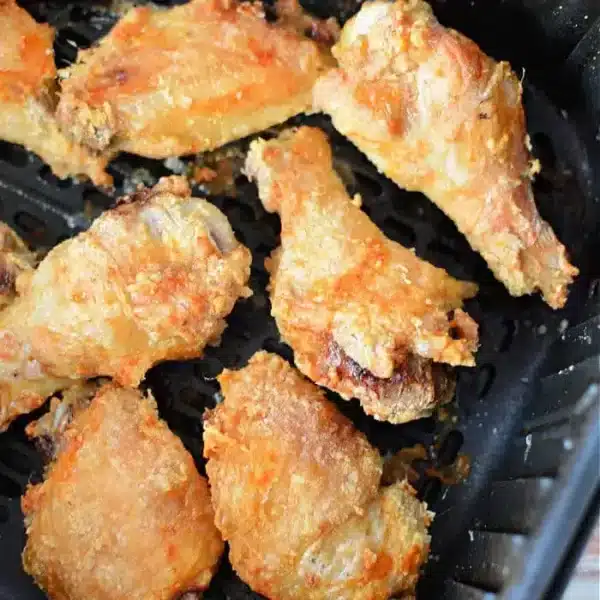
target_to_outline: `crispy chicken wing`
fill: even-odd
[[[39,24],[13,0],[0,0],[0,109],[0,138],[13,143],[21,144],[41,157],[59,177],[86,175],[99,185],[111,183],[111,178],[104,171],[107,159],[74,142],[62,134],[54,118],[56,69],[53,57],[53,30],[47,24]]]
[[[266,210],[280,213],[282,225],[281,246],[269,262],[272,310],[283,339],[293,347],[298,368],[314,381],[336,391],[346,398],[358,397],[366,412],[382,420],[401,422],[429,414],[437,402],[447,398],[448,388],[444,367],[432,364],[432,360],[457,365],[474,365],[473,353],[477,346],[477,325],[460,309],[463,299],[473,296],[477,289],[474,284],[457,281],[445,272],[419,259],[414,252],[387,238],[348,195],[341,180],[333,170],[331,151],[325,135],[317,129],[302,128],[295,132],[286,131],[277,139],[267,142],[260,140],[252,144],[246,164],[247,173],[257,181],[261,198]]]
[[[568,286],[579,271],[568,262],[565,250],[548,223],[542,220],[536,208],[531,181],[540,164],[532,160],[521,99],[521,83],[506,62],[497,63],[481,51],[475,43],[455,31],[443,27],[436,20],[429,5],[422,0],[398,0],[394,3],[377,0],[365,4],[356,16],[345,25],[339,42],[333,50],[341,68],[321,77],[314,90],[314,107],[330,114],[337,129],[352,141],[387,175],[404,188],[423,192],[453,220],[475,250],[481,253],[496,276],[514,296],[533,293],[539,289],[550,306],[557,308],[565,304]]]
[[[302,378],[298,372],[276,355],[260,352],[239,372],[226,371],[219,377],[225,400],[208,414],[205,421],[204,448],[217,525],[230,547],[230,559],[235,570],[253,589],[271,599],[336,600],[387,600],[392,593],[414,588],[421,565],[427,557],[429,541],[427,528],[432,517],[426,506],[415,498],[409,485],[404,482],[380,489],[381,459],[378,453],[313,383]]]
[[[26,245],[10,227],[0,221],[0,432],[4,429],[12,419],[18,415],[36,409],[46,397],[68,384],[68,380],[50,377],[43,373],[39,363],[26,359],[27,345],[19,349],[6,334],[4,324],[10,324],[12,320],[18,318],[18,311],[12,311],[10,307],[17,299],[19,290],[27,285],[37,263],[36,254],[28,250]],[[21,377],[16,372],[22,372]]]
[[[333,64],[329,52],[284,23],[268,23],[258,3],[238,3],[234,0],[193,0],[187,4],[166,10],[146,6],[131,9],[97,46],[81,52],[77,63],[65,71],[58,116],[65,132],[92,148],[112,152],[121,150],[154,158],[161,158],[209,150],[281,122],[310,108],[312,87],[318,75]]]
[[[124,385],[136,386],[150,367],[160,361],[198,357],[206,345],[217,342],[226,325],[224,319],[231,311],[237,299],[251,294],[246,285],[249,276],[251,257],[249,251],[237,241],[225,216],[206,200],[191,197],[188,185],[182,177],[163,178],[153,189],[141,190],[98,218],[89,230],[55,247],[40,264],[23,294],[0,315],[0,426],[5,426],[11,418],[41,404],[46,396],[62,386],[48,390],[47,376],[76,379],[107,375]],[[39,392],[35,390],[38,385],[46,386]]]
[[[200,591],[207,587],[216,568],[224,545],[216,528],[206,479],[198,474],[192,458],[181,442],[158,417],[155,403],[151,397],[144,397],[137,391],[110,384],[101,389],[86,409],[79,404],[68,427],[60,426],[56,434],[60,439],[57,455],[42,484],[29,487],[22,501],[28,537],[23,556],[24,567],[53,600],[172,600],[187,591]],[[51,418],[61,424],[64,416],[59,404],[54,404]]]
[[[0,311],[15,299],[17,292],[17,279],[19,276],[31,273],[35,267],[36,263],[36,258],[35,253],[31,252],[20,238],[9,226],[0,221]]]

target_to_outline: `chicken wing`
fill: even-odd
[[[108,159],[74,142],[61,133],[54,117],[56,72],[53,56],[53,31],[50,26],[38,23],[13,0],[0,0],[0,28],[2,32],[0,39],[0,139],[22,145],[40,156],[52,169],[58,177],[86,175],[98,185],[111,184],[111,179],[104,170]]]
[[[550,306],[557,308],[565,304],[569,284],[579,271],[568,262],[564,247],[537,211],[531,181],[540,166],[531,157],[521,98],[523,86],[506,62],[497,63],[485,54],[470,40],[455,31],[442,27],[435,18],[429,5],[422,0],[398,0],[394,3],[377,0],[366,4],[346,25],[334,51],[341,68],[322,77],[314,89],[314,105],[331,115],[335,126],[364,152],[380,170],[404,188],[423,192],[453,220],[475,250],[481,253],[496,276],[514,296],[533,293],[539,289]]]
[[[463,299],[473,296],[477,289],[474,284],[457,281],[445,272],[419,259],[414,252],[387,238],[359,207],[359,199],[351,199],[333,168],[331,150],[324,134],[318,129],[302,128],[295,132],[285,131],[277,140],[253,142],[246,163],[246,172],[258,182],[260,197],[267,211],[280,213],[282,225],[281,244],[269,263],[272,310],[283,339],[292,346],[298,368],[314,381],[336,391],[346,398],[358,397],[366,412],[382,420],[401,422],[427,415],[449,392],[445,367],[433,364],[431,360],[456,365],[472,365],[477,344],[477,325],[460,309]]]
[[[7,306],[15,299],[17,292],[17,278],[23,274],[31,273],[36,264],[36,257],[34,253],[29,251],[26,245],[12,229],[4,223],[0,221],[0,311]]]
[[[260,351],[241,371],[226,371],[219,377],[225,401],[208,413],[205,420],[204,449],[217,525],[230,547],[230,560],[237,573],[256,591],[271,599],[338,600],[387,600],[392,593],[414,589],[421,564],[427,559],[429,540],[427,529],[433,515],[415,498],[412,488],[404,482],[380,489],[382,462],[378,453],[324,395],[322,391],[276,355]]]
[[[137,391],[109,384],[99,391],[88,407],[78,406],[69,425],[55,434],[60,437],[57,455],[42,484],[29,487],[22,500],[28,537],[23,556],[24,567],[53,600],[170,600],[185,592],[205,590],[216,569],[224,545],[216,528],[206,479],[198,474],[193,459],[181,442],[158,417],[155,403],[151,397],[144,397]],[[53,420],[63,422],[63,411],[55,404]]]
[[[157,362],[200,356],[205,345],[217,342],[226,325],[224,319],[231,311],[237,299],[251,294],[246,284],[249,277],[251,253],[236,240],[226,217],[215,207],[203,199],[191,197],[187,182],[182,177],[163,178],[154,188],[141,190],[98,218],[89,230],[55,247],[40,264],[20,297],[0,315],[0,427],[5,426],[14,416],[30,410],[61,386],[48,390],[48,376],[70,380],[107,375],[124,385],[137,386],[148,369]],[[44,386],[42,391],[35,391],[38,385]]]
[[[284,23],[269,23],[258,3],[238,3],[234,0],[193,0],[187,4],[166,10],[146,6],[131,9],[97,46],[81,52],[77,64],[65,70],[58,116],[65,132],[92,148],[110,152],[124,151],[154,158],[162,158],[205,151],[279,123],[311,107],[311,91],[316,78],[333,63],[329,52]]]

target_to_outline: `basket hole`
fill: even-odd
[[[507,352],[510,348],[514,339],[515,335],[517,331],[517,323],[513,320],[503,320],[502,323],[503,328],[503,332],[502,337],[498,345],[498,352]]]
[[[476,376],[477,392],[478,397],[482,399],[488,394],[493,384],[495,377],[495,367],[490,364],[485,364],[479,368]]]
[[[67,189],[73,186],[73,180],[70,178],[60,179],[54,174],[49,166],[45,165],[39,170],[39,177],[45,182],[60,189]]]
[[[7,523],[10,517],[10,513],[9,510],[7,506],[3,504],[0,504],[0,523]]]
[[[458,455],[459,451],[463,444],[464,438],[461,432],[455,430],[448,433],[441,444],[437,454],[438,462],[440,466],[446,466],[451,465]]]
[[[1,474],[0,475],[0,496],[11,498],[19,497],[22,492],[21,486],[15,481]]]
[[[23,168],[29,164],[29,154],[23,147],[3,141],[0,141],[0,160],[7,162],[18,168]]]
[[[25,211],[20,211],[15,215],[14,220],[15,224],[26,233],[33,237],[43,237],[46,232],[46,225],[41,219]]]
[[[413,228],[392,217],[387,217],[382,225],[382,229],[386,236],[400,243],[406,247],[414,247],[416,240],[416,235]]]

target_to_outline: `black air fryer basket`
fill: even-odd
[[[600,497],[600,0],[433,0],[438,19],[470,36],[495,58],[509,60],[517,72],[523,70],[528,126],[535,152],[544,167],[534,183],[538,207],[568,249],[581,272],[565,309],[554,313],[537,297],[511,299],[449,220],[422,195],[402,191],[384,177],[321,116],[293,120],[320,126],[330,134],[337,162],[352,170],[352,186],[362,195],[366,212],[390,237],[415,248],[419,255],[458,277],[478,281],[481,291],[467,310],[482,326],[477,368],[460,370],[451,420],[426,419],[400,426],[376,422],[364,415],[355,401],[337,404],[384,454],[420,442],[430,448],[430,458],[439,468],[452,462],[460,451],[470,457],[472,468],[467,482],[447,487],[424,476],[418,481],[419,493],[438,515],[433,526],[432,554],[420,584],[419,598],[469,600],[503,598],[518,600],[558,599],[597,515]],[[202,415],[205,408],[214,406],[218,387],[214,378],[223,368],[241,367],[260,347],[291,358],[291,350],[281,343],[269,311],[264,260],[278,244],[278,218],[265,214],[253,186],[241,174],[236,181],[237,197],[209,196],[231,221],[238,237],[253,252],[252,298],[236,305],[220,347],[209,349],[203,359],[157,366],[145,378],[170,426],[181,437],[202,470]],[[0,142],[0,216],[35,247],[49,247],[87,227],[91,219],[114,201],[89,184],[58,180],[39,159],[16,146]],[[29,480],[39,480],[42,464],[22,430],[28,419],[20,419],[0,439],[0,600],[32,600],[44,597],[19,566],[24,534],[19,498]],[[81,2],[22,0],[36,19],[51,23],[58,31],[55,48],[59,68],[75,60],[76,47],[87,47],[110,28],[116,19],[104,8]],[[136,182],[152,183],[170,172],[163,162],[122,155],[110,167],[120,194],[131,190]],[[206,597],[210,600],[246,600],[260,598],[240,581],[225,560]],[[356,11],[360,0],[306,0],[305,7],[320,15],[332,15],[344,20]]]

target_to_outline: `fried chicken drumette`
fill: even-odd
[[[382,462],[378,453],[313,383],[306,380],[287,363],[276,355],[260,352],[240,371],[226,371],[219,377],[225,401],[207,414],[205,421],[204,448],[217,526],[230,546],[230,560],[237,573],[256,591],[271,599],[338,600],[386,600],[395,592],[412,590],[417,582],[420,566],[427,558],[429,541],[427,529],[432,517],[425,504],[418,501],[408,483],[398,482],[386,488],[380,488]]]
[[[187,4],[166,10],[146,6],[131,9],[98,45],[80,52],[78,62],[65,70],[58,116],[65,132],[91,148],[108,152],[124,151],[154,158],[163,158],[206,151],[279,123],[310,108],[312,87],[318,76],[333,63],[329,52],[285,23],[269,23],[258,3],[239,3],[234,0],[193,0]]]
[[[368,3],[345,25],[339,42],[333,49],[341,67],[322,77],[314,88],[314,106],[331,115],[336,128],[358,146],[382,172],[406,189],[423,192],[453,220],[475,250],[481,253],[496,276],[514,297],[541,291],[547,303],[555,309],[564,305],[569,285],[579,271],[568,262],[564,246],[557,239],[551,227],[538,214],[532,188],[532,179],[540,164],[531,160],[529,139],[526,132],[521,83],[506,61],[498,63],[484,54],[476,44],[457,32],[439,25],[428,4],[422,0],[397,0],[393,2],[378,1]]]
[[[163,178],[154,188],[139,191],[99,217],[88,230],[54,248],[40,264],[20,297],[0,315],[0,427],[5,427],[12,418],[42,404],[45,398],[69,381],[106,375],[124,385],[137,386],[149,368],[160,361],[183,359],[200,356],[204,347],[217,342],[226,325],[224,319],[231,311],[237,299],[249,295],[250,252],[236,240],[226,217],[215,207],[203,199],[191,197],[188,183],[182,177]],[[56,388],[49,378],[61,378]]]
[[[474,365],[473,353],[477,346],[477,324],[460,308],[464,299],[473,296],[477,289],[474,284],[457,281],[445,272],[418,258],[414,252],[387,238],[349,196],[341,180],[333,170],[331,150],[324,134],[319,130],[304,127],[295,132],[286,131],[276,140],[253,142],[247,159],[246,170],[257,182],[261,199],[267,211],[279,213],[282,225],[281,244],[268,265],[271,275],[270,290],[273,313],[283,339],[293,348],[298,368],[314,381],[336,391],[346,398],[358,397],[366,412],[382,420],[401,422],[428,415],[436,404],[451,394],[446,368],[431,361],[460,365]]]
[[[56,432],[57,453],[42,484],[29,487],[22,500],[28,537],[23,556],[24,568],[53,600],[171,600],[188,591],[201,591],[207,587],[216,569],[224,545],[216,528],[206,479],[198,474],[193,459],[181,442],[159,418],[153,398],[142,396],[138,391],[109,384],[100,390],[87,408],[80,402],[71,415],[72,422],[64,427],[64,411],[57,402],[47,420],[60,423]]]
[[[74,142],[61,132],[54,118],[56,71],[53,54],[53,42],[54,32],[50,26],[38,23],[13,0],[0,0],[0,22],[2,34],[0,38],[0,139],[13,143],[20,144],[41,157],[58,177],[86,175],[98,185],[111,184],[111,177],[104,171],[107,159]]]
[[[19,276],[31,273],[37,264],[35,253],[31,252],[17,234],[7,225],[0,221],[0,311],[11,303],[15,299],[17,292],[17,280]]]

